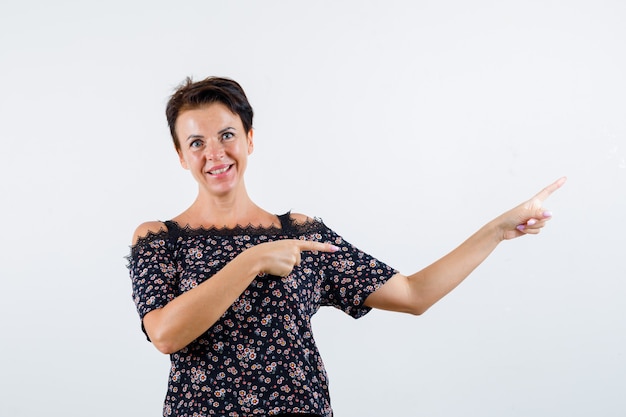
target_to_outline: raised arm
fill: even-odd
[[[211,327],[235,301],[258,275],[262,273],[278,276],[286,276],[300,263],[302,251],[317,251],[332,252],[338,249],[331,244],[311,241],[295,240],[281,240],[257,245],[242,252],[209,279],[192,289],[175,298],[163,307],[151,311],[144,316],[143,323],[147,333],[155,347],[160,351],[167,354],[175,352],[186,346]],[[145,227],[139,227],[135,239],[143,234]]]
[[[552,214],[543,207],[544,201],[565,183],[567,178],[563,177],[545,188],[529,200],[495,218],[480,229],[454,250],[432,264],[410,276],[397,274],[384,285],[367,298],[365,304],[370,307],[416,314],[421,314],[462,282],[476,267],[482,263],[501,241],[515,238],[528,234],[538,234]]]

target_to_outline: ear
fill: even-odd
[[[248,133],[247,137],[248,149],[248,155],[249,155],[253,152],[254,148],[254,144],[253,137],[254,136],[253,129],[251,128]]]
[[[179,161],[181,165],[184,169],[188,170],[189,168],[184,158],[180,149],[177,149],[178,157],[179,157]]]

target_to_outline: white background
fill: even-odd
[[[335,416],[626,416],[626,243],[626,3],[622,1],[317,1],[77,2],[73,1],[3,1],[0,10],[0,191],[1,199],[0,416],[159,416],[170,362],[144,340],[132,302],[125,258],[134,228],[142,221],[171,218],[187,207],[195,196],[195,181],[179,166],[168,133],[163,109],[170,93],[185,77],[228,76],[242,83],[255,110],[256,147],[247,172],[248,190],[258,204],[275,213],[291,210],[317,216],[351,242],[406,273],[412,273],[446,253],[492,217],[526,199],[563,174],[570,181],[545,204],[555,215],[541,235],[504,243],[465,283],[420,318],[377,311],[357,321],[333,309],[322,309],[315,320],[316,336],[330,375]]]

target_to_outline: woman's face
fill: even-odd
[[[233,113],[222,103],[213,103],[202,107],[182,112],[178,117],[175,127],[180,144],[179,156],[182,167],[190,170],[200,187],[213,195],[224,196],[244,186],[243,177],[247,164],[247,158],[253,149],[253,134],[251,130],[246,134],[239,116]]]

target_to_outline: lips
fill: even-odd
[[[211,175],[219,175],[224,173],[228,171],[232,166],[233,165],[223,165],[215,167],[214,167],[210,170],[207,172]]]

